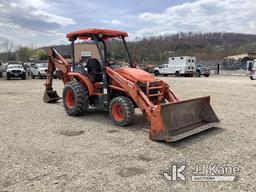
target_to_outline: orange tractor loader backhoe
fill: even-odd
[[[102,29],[88,29],[72,32],[67,34],[67,38],[71,41],[71,47],[72,63],[70,64],[53,48],[49,48],[48,54],[49,56],[48,73],[44,98],[45,103],[54,102],[60,99],[57,93],[53,90],[52,85],[53,73],[55,69],[58,75],[62,80],[65,85],[63,92],[63,104],[66,111],[69,115],[74,116],[83,115],[90,105],[91,106],[101,110],[109,111],[110,117],[114,124],[121,126],[126,126],[131,122],[133,117],[135,108],[139,108],[143,113],[151,124],[150,133],[150,139],[155,140],[164,140],[168,142],[173,142],[205,130],[216,126],[219,121],[210,104],[210,96],[182,101],[178,97],[165,82],[138,68],[133,62],[129,53],[125,39],[129,35],[125,32]],[[76,63],[74,55],[75,39],[85,40],[90,39],[94,41],[99,51],[101,61],[94,58],[88,58],[86,66]],[[107,57],[107,46],[106,41],[110,38],[119,38],[123,43],[129,62],[129,67],[125,67],[110,61]]]

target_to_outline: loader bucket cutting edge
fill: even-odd
[[[212,108],[210,104],[210,96],[199,98],[188,100],[178,102],[166,104],[161,104],[161,117],[164,125],[164,129],[153,135],[151,135],[151,139],[156,140],[164,140],[168,142],[173,142],[189,136],[203,131],[217,126],[219,120]]]
[[[52,103],[56,102],[61,99],[61,98],[54,89],[54,91],[48,91],[46,90],[44,94],[43,101],[46,103]]]

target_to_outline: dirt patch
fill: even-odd
[[[0,95],[17,95],[19,93],[15,92],[3,92],[5,93],[1,92],[0,91]]]
[[[124,168],[123,167],[120,171],[119,169],[118,175],[122,177],[130,177],[138,175],[140,175],[146,172],[146,170],[138,167],[128,167]]]
[[[149,162],[153,160],[153,159],[145,155],[140,155],[139,154],[138,159],[142,161]]]
[[[81,135],[85,132],[82,130],[63,130],[65,131],[60,131],[59,134],[62,135],[71,137],[72,136],[76,136]]]
[[[4,181],[2,184],[3,188],[6,188],[12,185],[13,184],[9,181]]]
[[[108,133],[114,133],[121,132],[119,130],[109,130]]]

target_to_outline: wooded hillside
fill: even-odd
[[[245,34],[225,33],[194,33],[179,33],[171,35],[151,37],[140,39],[135,40],[137,41],[129,41],[128,46],[135,62],[140,64],[147,63],[157,64],[166,62],[169,56],[180,56],[189,55],[196,56],[198,61],[202,61],[212,60],[217,62],[221,61],[223,57],[231,55],[246,53],[251,52],[256,52],[256,35]],[[108,42],[109,49],[114,55],[108,55],[114,57],[117,59],[122,59],[126,57],[121,41],[117,40],[112,40]],[[70,49],[69,45],[59,45],[55,47],[58,51],[66,57],[70,57]],[[13,61],[16,55],[19,55],[20,49],[10,54],[10,49],[8,46],[6,51]],[[5,53],[0,54],[0,58],[4,56],[7,57]],[[46,50],[48,47],[43,47],[42,49]],[[21,57],[16,57],[17,60]]]
[[[173,56],[178,56],[189,55],[196,56],[198,60],[222,60],[226,56],[245,53],[252,52],[256,52],[256,35],[239,34],[229,33],[181,33],[172,35],[146,38],[139,41],[129,42],[128,45],[131,50],[134,60],[140,63],[146,62],[147,63],[161,63],[166,62],[168,57]],[[121,44],[117,42],[111,42],[113,51],[116,56],[121,58],[124,57],[124,53],[121,50]]]

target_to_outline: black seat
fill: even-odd
[[[96,59],[95,58],[91,58],[89,59],[88,60],[86,65],[88,72],[88,74],[92,77],[95,82],[101,82],[102,80],[102,70],[100,62]]]

